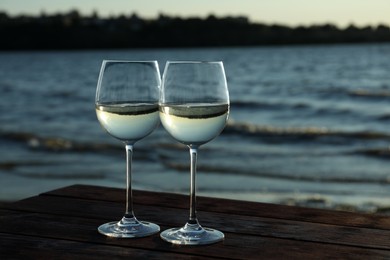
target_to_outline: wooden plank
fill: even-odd
[[[116,259],[120,258],[143,259],[193,259],[194,256],[169,252],[154,251],[123,246],[101,245],[103,244],[86,243],[57,239],[27,236],[11,234],[0,233],[0,256],[4,259]],[[197,259],[209,259],[212,257],[207,257],[197,256]]]
[[[319,209],[262,203],[214,198],[208,198],[199,196],[197,200],[198,204],[198,211],[205,211],[218,212],[239,215],[263,217],[294,220],[337,225],[356,227],[376,228],[390,230],[390,217],[382,215]],[[93,186],[78,185],[74,185],[63,189],[59,189],[42,195],[60,196],[80,198],[95,200],[101,200],[124,203],[124,190],[122,189]],[[189,196],[177,194],[134,190],[134,203],[145,205],[157,205],[172,208],[177,208],[188,209]]]
[[[390,231],[367,228],[355,228],[347,226],[334,225],[302,221],[243,216],[211,212],[197,212],[202,225],[219,229],[224,232],[238,233],[242,234],[268,236],[298,240],[348,245],[381,249],[390,249]],[[123,203],[102,201],[102,202],[65,197],[47,196],[37,196],[29,199],[14,203],[13,209],[51,214],[62,216],[83,217],[90,219],[101,219],[101,224],[105,221],[120,219],[123,212]],[[143,205],[138,204],[136,208],[136,215],[142,220],[148,220],[160,225],[164,225],[169,227],[176,226],[181,226],[187,219],[187,210],[172,208],[166,208],[157,206]]]
[[[213,245],[197,247],[179,246],[173,246],[161,240],[158,235],[148,237],[139,239],[121,239],[107,238],[97,233],[96,228],[97,220],[91,221],[85,218],[73,218],[49,215],[45,214],[31,213],[25,213],[25,215],[20,215],[20,213],[8,211],[8,213],[3,211],[2,216],[8,215],[9,219],[2,218],[0,229],[1,234],[9,239],[10,236],[19,238],[10,245],[11,248],[27,247],[24,243],[32,243],[32,245],[27,245],[28,250],[51,248],[54,244],[53,254],[62,252],[63,248],[58,248],[56,244],[53,240],[59,240],[59,244],[65,248],[69,246],[71,250],[86,246],[96,248],[110,246],[125,248],[131,253],[130,248],[146,250],[148,253],[153,251],[178,254],[176,257],[183,255],[189,255],[201,257],[222,257],[226,259],[247,259],[259,257],[289,259],[294,258],[298,259],[313,258],[333,258],[343,256],[356,257],[360,257],[364,256],[369,257],[390,257],[390,251],[371,249],[367,249],[356,247],[327,244],[266,237],[227,233],[225,241]],[[4,225],[4,223],[10,223],[13,219],[13,225]],[[71,244],[63,244],[63,241],[71,241]],[[144,254],[144,251],[138,252],[137,250],[136,254]],[[1,246],[7,245],[0,241]],[[100,254],[100,248],[95,252]],[[39,238],[35,237],[39,233]],[[14,217],[19,214],[18,218]],[[112,251],[117,249],[113,248]]]
[[[24,255],[15,255],[19,258],[29,256],[56,258],[66,257],[68,252],[72,258],[84,258],[94,251],[93,256],[107,258],[119,256],[114,252],[125,248],[125,256],[144,258],[183,258],[182,256],[201,258],[221,257],[227,259],[275,258],[292,259],[317,258],[321,259],[340,258],[390,258],[389,241],[388,243],[389,231],[372,228],[355,228],[341,224],[333,224],[309,223],[311,215],[303,221],[285,219],[285,217],[272,218],[267,215],[263,217],[263,212],[257,213],[258,207],[254,208],[255,214],[251,216],[245,214],[253,210],[246,211],[244,215],[239,214],[244,209],[258,203],[202,198],[201,209],[198,213],[203,225],[217,228],[225,232],[226,238],[222,243],[201,247],[173,246],[163,241],[156,235],[140,239],[117,239],[107,238],[99,234],[96,229],[99,224],[122,216],[124,205],[123,190],[81,186],[73,186],[68,189],[61,189],[15,203],[3,205],[10,210],[0,210],[0,257],[4,253],[17,253],[20,247],[27,248]],[[161,225],[162,229],[183,224],[188,214],[188,196],[165,193],[135,191],[136,199],[136,212],[139,218],[153,221]],[[297,208],[278,205],[260,203],[262,209],[272,212],[274,208]],[[302,209],[316,216],[323,210],[298,208],[297,213]],[[364,226],[371,220],[376,225],[375,219],[365,215]],[[233,213],[224,213],[223,208],[225,203]],[[99,247],[103,247],[103,253],[99,254]],[[114,253],[105,256],[105,251]],[[49,250],[42,250],[48,245]],[[219,207],[214,205],[223,202]],[[347,213],[354,217],[353,213]]]

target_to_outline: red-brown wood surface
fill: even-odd
[[[97,226],[105,222],[121,219],[124,208],[124,190],[111,188],[80,185],[75,185],[13,203],[0,205],[0,259],[18,258],[99,259],[128,257],[150,259],[198,258],[247,259],[269,258],[292,259],[305,259],[309,258],[324,259],[336,258],[367,259],[390,259],[390,218],[386,216],[316,209],[202,197],[198,199],[198,216],[202,225],[219,229],[225,233],[225,241],[216,244],[204,246],[174,246],[161,240],[158,234],[146,238],[130,239],[107,238],[97,232]],[[162,230],[183,225],[188,217],[188,196],[176,194],[141,191],[134,191],[135,213],[140,220],[147,220],[159,224]]]

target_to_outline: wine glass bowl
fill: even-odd
[[[193,146],[199,146],[210,141],[217,136],[218,136],[225,126],[229,110],[229,104],[198,103],[188,103],[184,105],[174,104],[160,105],[160,113],[161,121],[167,131],[178,141],[186,145]]]
[[[205,228],[200,225],[196,215],[196,168],[198,148],[218,136],[224,128],[228,118],[230,106],[229,100],[229,96],[223,63],[219,61],[208,62],[204,61],[192,61],[186,62],[172,61],[168,61],[164,70],[160,98],[160,117],[162,125],[173,138],[189,147],[191,160],[190,210],[190,215],[186,224],[182,227],[165,230],[160,235],[163,240],[176,244],[191,245],[211,244],[220,241],[224,239],[224,234],[217,230],[209,228]]]
[[[156,128],[159,123],[159,90],[161,83],[160,74],[157,61],[124,61],[104,60],[102,64],[99,76],[96,93],[95,106],[97,117],[102,127],[112,136],[125,144],[127,163],[126,171],[127,175],[126,186],[126,210],[123,218],[119,221],[110,222],[99,226],[98,231],[103,234],[108,236],[115,237],[130,238],[147,236],[159,232],[160,227],[153,223],[138,220],[134,214],[133,208],[131,180],[132,174],[131,170],[133,149],[134,144],[139,140],[147,136]]]
[[[134,143],[148,135],[155,129],[159,121],[158,118],[158,104],[148,104],[124,102],[125,103],[101,103],[96,106],[96,111],[99,122],[110,135],[126,143]]]

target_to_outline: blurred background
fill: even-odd
[[[240,0],[183,2],[177,0],[99,1],[1,0],[0,5],[0,155],[0,201],[14,201],[56,188],[78,183],[125,188],[125,151],[122,144],[105,133],[97,121],[94,109],[95,89],[102,59],[158,60],[162,72],[167,60],[222,60],[225,66],[231,99],[231,113],[227,127],[220,136],[200,149],[198,165],[198,194],[225,198],[368,212],[388,213],[390,207],[390,17],[386,11],[390,10],[390,2],[385,0],[271,1]],[[161,126],[135,146],[133,173],[134,188],[187,194],[189,187],[189,156],[187,148],[173,140]]]

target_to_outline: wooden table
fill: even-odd
[[[202,197],[198,197],[198,216],[202,225],[217,228],[225,233],[225,241],[216,244],[204,246],[182,246],[172,245],[160,239],[158,234],[146,238],[128,239],[108,238],[98,233],[97,226],[108,221],[121,219],[124,209],[124,190],[112,188],[80,185],[74,185],[46,193],[10,204],[2,204],[0,210],[0,259],[108,259],[125,257],[147,259],[184,259],[191,258],[208,259],[212,258],[233,259],[345,259],[390,259],[390,217],[385,216],[316,209]],[[137,217],[141,220],[148,220],[159,224],[162,230],[172,227],[180,226],[187,221],[189,196],[175,194],[144,191],[134,191],[134,204]]]

